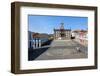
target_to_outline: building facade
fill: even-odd
[[[54,39],[57,40],[62,40],[71,39],[71,29],[65,29],[64,27],[64,23],[61,23],[61,25],[59,29],[54,29]]]
[[[88,44],[88,30],[74,30],[73,32],[75,37],[75,41],[76,41],[83,45],[87,46]]]

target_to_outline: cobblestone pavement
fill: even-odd
[[[87,58],[87,50],[88,48],[84,46],[83,46],[80,44],[72,40],[53,40],[51,44],[48,46],[46,46],[43,48],[48,47],[49,47],[46,51],[36,58],[35,60],[45,60],[60,59],[70,59],[83,58]],[[79,51],[75,48],[79,47],[80,49],[80,51]]]

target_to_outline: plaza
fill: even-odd
[[[87,58],[88,57],[87,53],[88,55],[88,51],[86,50],[88,50],[87,46],[82,45],[79,43],[73,40],[69,39],[70,40],[53,40],[50,45],[44,46],[44,47],[32,50],[29,51],[30,56],[29,54],[30,58],[29,56],[30,59],[28,60],[46,60],[61,59],[76,59],[83,58]],[[80,51],[78,50],[77,49],[78,46],[80,49]],[[39,54],[39,53],[41,50],[42,52]],[[37,52],[38,54],[36,57]]]

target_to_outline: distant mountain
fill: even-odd
[[[31,32],[34,36],[35,37],[44,38],[48,38],[53,37],[53,34],[41,33],[35,32]],[[29,30],[29,32],[30,32],[30,31]]]
[[[51,37],[47,34],[42,33],[44,34],[40,33],[42,34],[40,34],[39,32],[39,37],[42,38],[48,38]]]
[[[55,35],[53,34],[49,34],[50,37],[53,37]]]

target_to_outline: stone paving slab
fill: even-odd
[[[36,60],[47,60],[60,59],[70,59],[83,58],[87,58],[87,53],[84,52],[87,52],[87,47],[85,47],[71,40],[55,40],[51,43],[52,44],[48,46],[51,48],[49,48],[43,53],[38,57],[37,56]],[[76,49],[77,46],[81,47],[81,50],[83,51],[79,52],[76,50]]]

